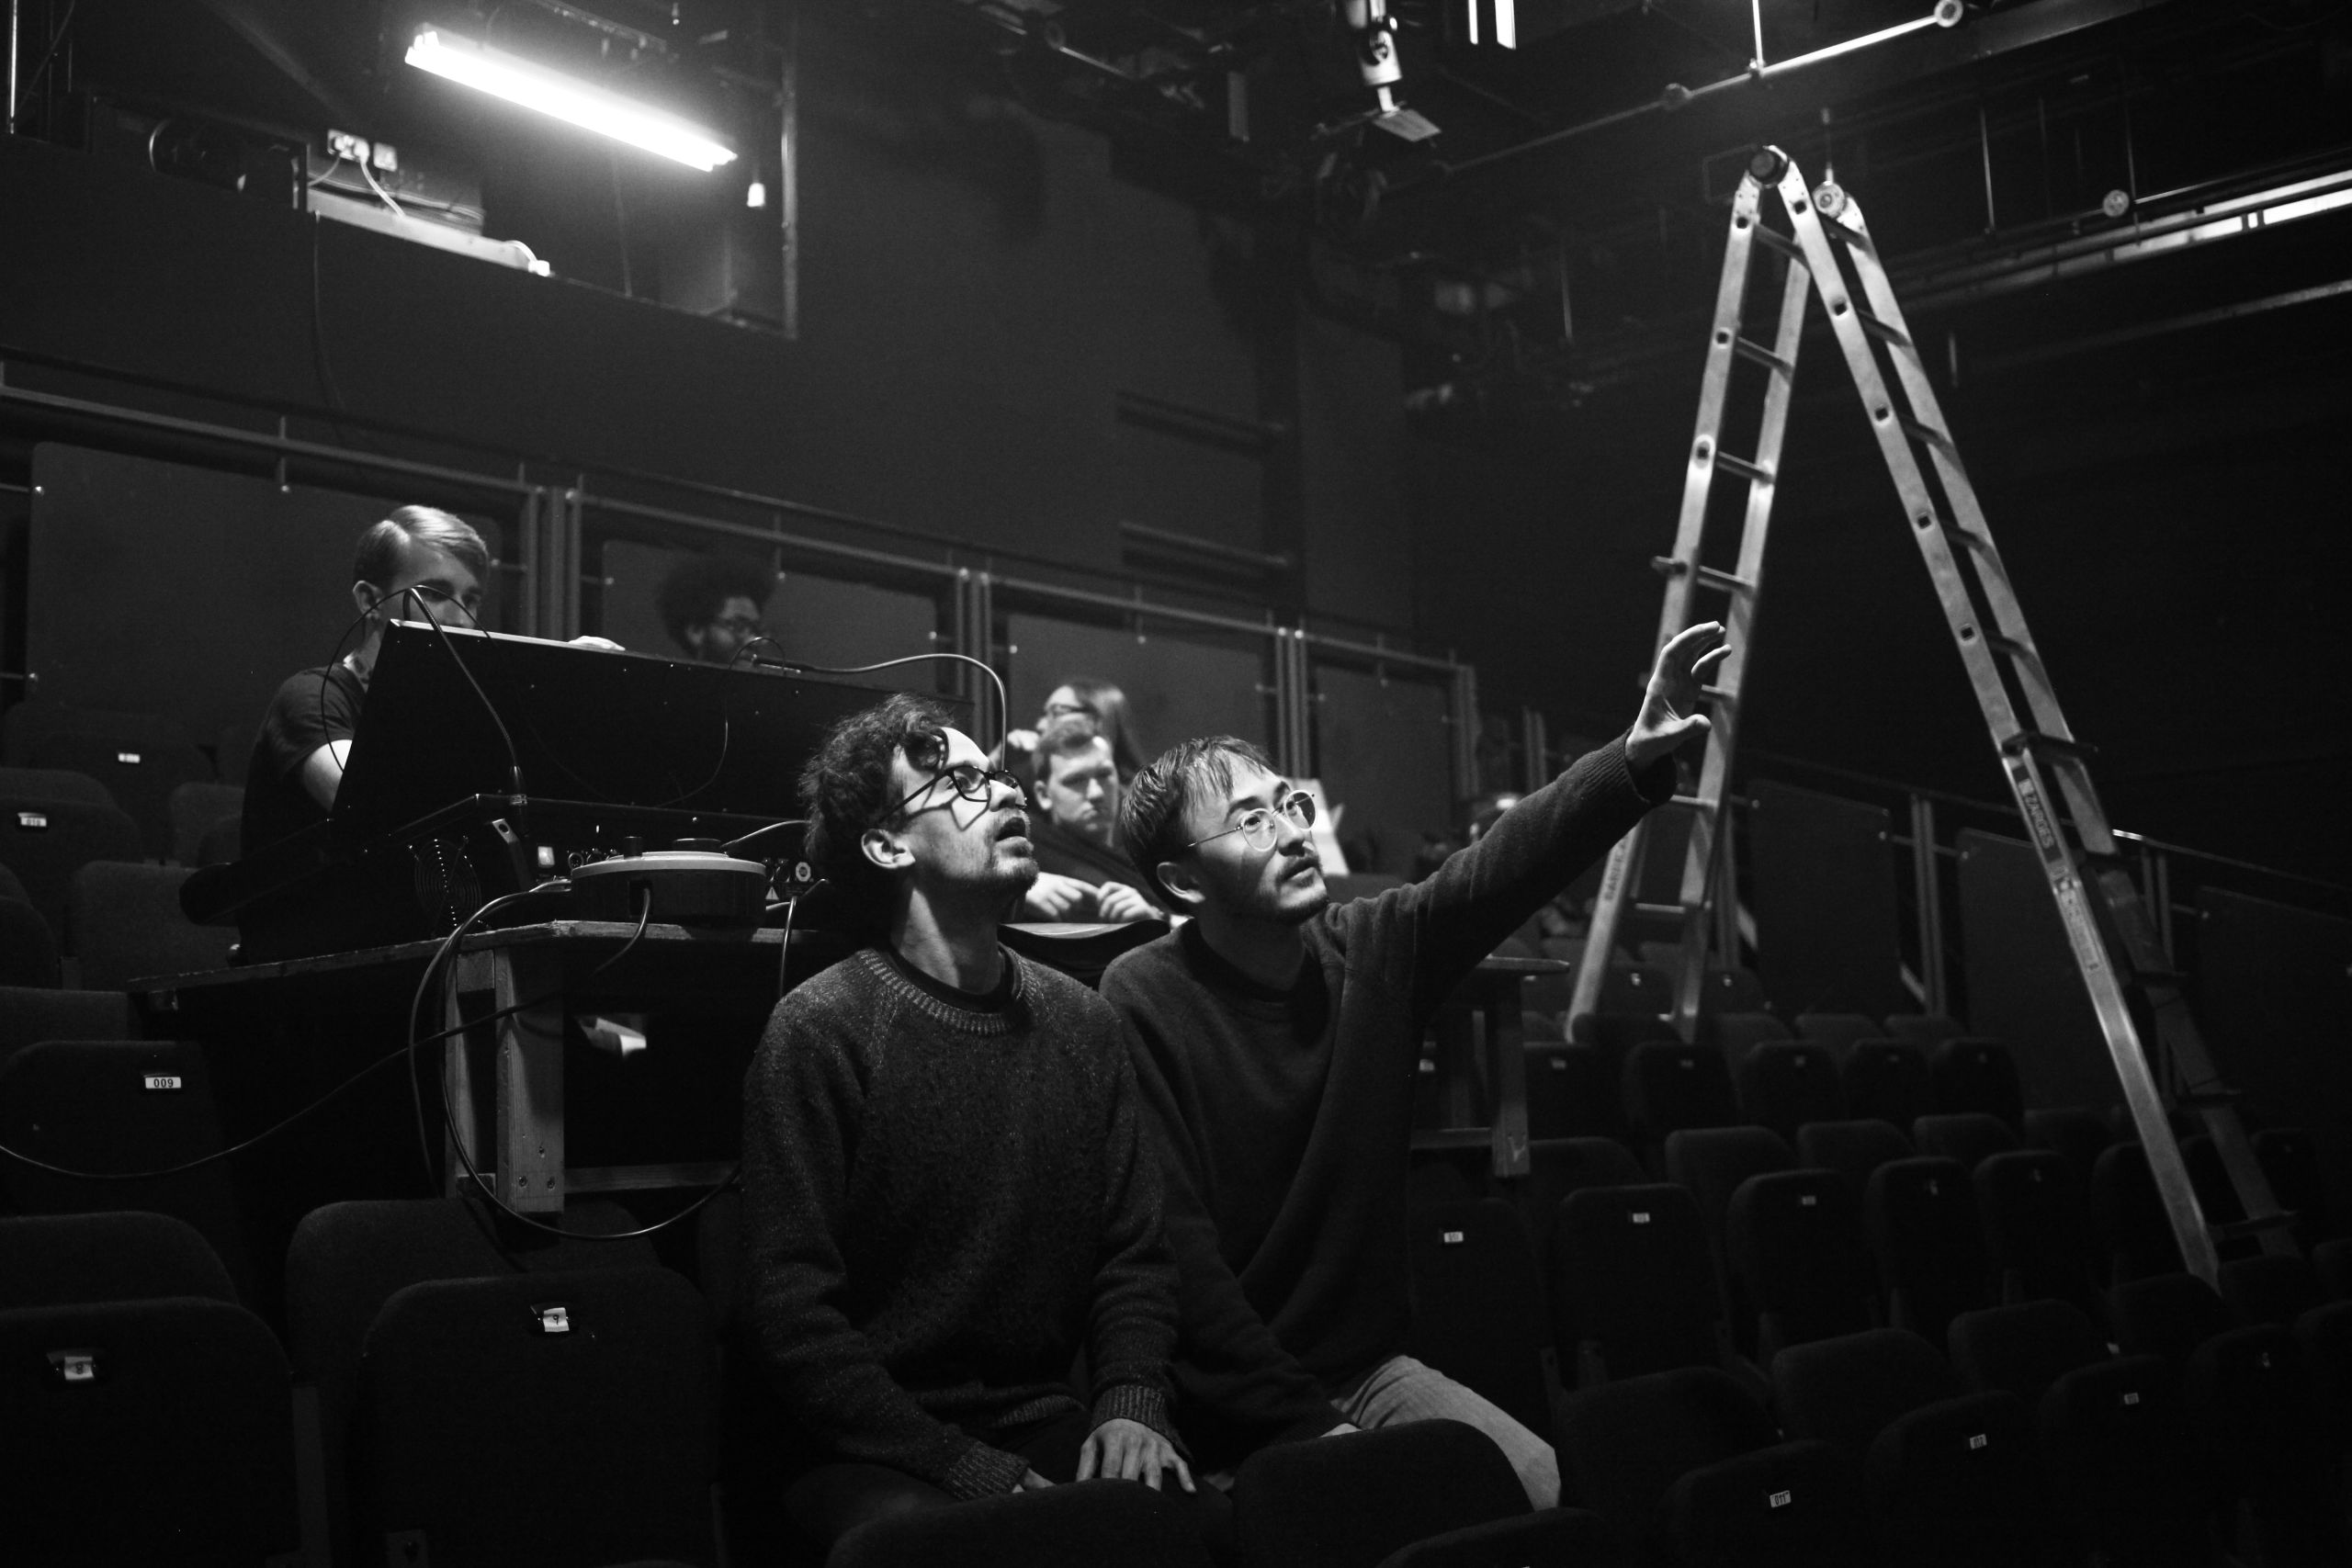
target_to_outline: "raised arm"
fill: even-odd
[[[1699,708],[1702,686],[1725,656],[1723,626],[1708,622],[1681,632],[1659,651],[1634,722],[1625,735],[1581,758],[1558,778],[1510,808],[1476,844],[1453,856],[1424,882],[1388,893],[1361,917],[1374,923],[1365,937],[1411,942],[1415,1010],[1425,1017],[1481,958],[1622,837],[1647,810],[1672,796],[1672,752],[1710,726]]]

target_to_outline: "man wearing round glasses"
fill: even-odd
[[[780,999],[744,1082],[744,1257],[757,1356],[807,1445],[775,1479],[796,1522],[823,1543],[879,1515],[1100,1476],[1194,1488],[1167,1413],[1166,1362],[1176,1336],[1176,1275],[1161,1233],[1159,1169],[1142,1132],[1126,1026],[1091,990],[1004,950],[997,930],[1036,876],[1023,787],[929,700],[901,695],[838,724],[802,773],[808,853],[869,943]],[[1069,1374],[1083,1348],[1091,1384],[1073,1388]]]
[[[1173,1368],[1180,1422],[1203,1468],[1221,1472],[1263,1442],[1435,1417],[1467,1421],[1497,1441],[1538,1509],[1558,1502],[1557,1462],[1549,1444],[1482,1397],[1409,1357],[1405,1160],[1423,1029],[1440,1003],[1483,958],[1673,790],[1672,752],[1709,725],[1697,709],[1701,687],[1726,654],[1721,625],[1689,628],[1661,649],[1632,728],[1504,813],[1486,834],[1420,883],[1332,907],[1309,831],[1316,807],[1254,747],[1227,736],[1182,743],[1146,768],[1129,786],[1121,823],[1129,854],[1186,925],[1114,961],[1101,991],[1135,1025],[1136,1074],[1168,1187],[1166,1224],[1182,1278],[1182,1333]]]

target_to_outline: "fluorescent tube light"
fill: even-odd
[[[594,85],[582,82],[472,40],[427,27],[419,30],[404,59],[408,64],[707,172],[734,160],[737,153],[695,125]]]

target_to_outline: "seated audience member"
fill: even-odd
[[[1117,818],[1121,789],[1110,743],[1091,718],[1075,714],[1048,721],[1033,750],[1034,805],[1046,815],[1032,819],[1030,835],[1040,873],[1024,903],[1024,912],[1038,919],[1065,919],[1088,912],[1102,921],[1127,922],[1158,917],[1161,913],[1148,895],[1133,885],[1138,880],[1131,863],[1118,850]]]
[[[808,1450],[779,1482],[795,1521],[822,1542],[882,1514],[1102,1476],[1194,1486],[1169,1420],[1165,1363],[1176,1333],[1175,1273],[1160,1232],[1159,1168],[1142,1134],[1125,1029],[1117,1014],[1087,988],[1001,947],[996,931],[1036,874],[1020,786],[927,700],[903,694],[838,724],[801,774],[810,854],[869,935],[869,945],[793,989],[776,1006],[744,1083],[744,1258],[755,1354]],[[1084,1349],[1089,1386],[1071,1386],[1073,1358]]]
[[[665,577],[657,592],[657,606],[666,631],[682,650],[699,662],[731,665],[745,646],[763,634],[763,613],[775,586],[775,576],[759,564],[727,555],[701,554],[682,561]]]
[[[364,532],[357,545],[350,592],[354,606],[367,617],[359,645],[334,665],[298,671],[280,686],[266,710],[252,753],[243,809],[242,844],[246,854],[324,819],[335,797],[387,620],[431,617],[444,624],[471,628],[480,614],[490,570],[487,547],[474,528],[448,513],[426,506],[401,506]]]
[[[1548,1444],[1480,1396],[1403,1353],[1408,1336],[1405,1157],[1422,1031],[1442,1000],[1493,948],[1671,792],[1673,750],[1709,722],[1693,711],[1702,682],[1722,658],[1723,628],[1711,624],[1684,632],[1662,650],[1631,730],[1499,815],[1487,831],[1423,882],[1332,907],[1309,832],[1314,806],[1253,747],[1227,737],[1186,742],[1160,757],[1130,784],[1121,823],[1129,852],[1169,905],[1195,918],[1110,964],[1101,992],[1135,1024],[1136,1069],[1149,1134],[1164,1160],[1170,1238],[1182,1275],[1183,1333],[1172,1371],[1180,1424],[1205,1469],[1220,1470],[1267,1439],[1432,1417],[1458,1418],[1486,1431],[1510,1460],[1535,1507],[1557,1502],[1557,1461]]]
[[[1078,716],[1091,719],[1112,744],[1113,758],[1120,780],[1131,779],[1143,766],[1140,743],[1135,732],[1123,689],[1110,682],[1078,676],[1057,687],[1046,699],[1043,713],[1031,728],[1011,730],[1007,738],[1008,753],[1035,750],[1039,735],[1057,718]]]
[[[334,665],[300,671],[281,684],[265,713],[251,756],[242,818],[242,848],[246,854],[325,819],[338,791],[385,626],[390,620],[431,618],[440,624],[471,629],[480,616],[490,570],[489,551],[472,526],[439,508],[401,506],[362,533],[356,554],[350,598],[366,624],[358,646]],[[579,646],[617,650],[618,645],[600,637],[573,638]]]

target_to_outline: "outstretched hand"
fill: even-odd
[[[1660,651],[1646,687],[1643,704],[1625,741],[1628,762],[1637,773],[1654,761],[1679,748],[1690,737],[1707,732],[1711,720],[1701,711],[1701,690],[1716,672],[1729,652],[1722,623],[1709,622],[1690,626],[1672,638]]]

